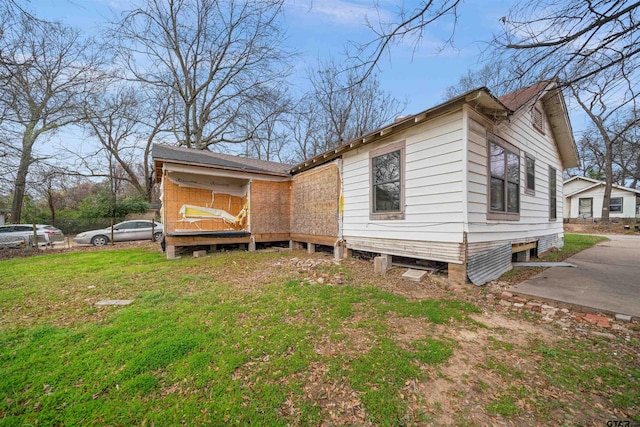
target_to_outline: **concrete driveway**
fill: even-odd
[[[610,239],[565,260],[578,268],[562,267],[555,267],[547,269],[536,276],[513,287],[511,291],[516,294],[547,300],[556,301],[609,313],[629,315],[640,318],[640,235],[606,235]]]

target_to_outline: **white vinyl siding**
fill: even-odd
[[[496,125],[466,106],[464,110],[467,116],[468,130],[468,179],[467,183],[468,193],[468,242],[515,241],[535,240],[537,237],[563,233],[562,221],[549,221],[549,195],[548,168],[552,167],[561,172],[562,167],[553,136],[545,120],[546,127],[544,134],[532,127],[530,111],[525,108],[509,120]],[[526,168],[520,167],[520,217],[518,221],[497,220],[487,219],[488,210],[488,166],[487,131],[492,132],[520,150],[522,164],[525,153],[535,161],[536,177],[535,192],[526,192]],[[557,214],[560,219],[562,215],[562,182],[558,177],[556,185]],[[543,108],[540,102],[538,108]]]
[[[462,112],[458,111],[435,118],[390,137],[386,141],[345,153],[343,157],[343,236],[349,247],[351,242],[359,242],[355,247],[360,247],[367,242],[371,245],[384,239],[391,239],[386,251],[390,253],[406,253],[399,245],[409,246],[411,241],[419,241],[428,246],[428,242],[441,242],[446,244],[433,246],[442,248],[434,253],[432,258],[456,261],[460,256],[459,243],[463,242],[463,171]],[[405,140],[404,172],[404,220],[370,220],[370,150],[382,150],[382,148]],[[399,250],[394,251],[394,241]]]
[[[579,200],[586,198],[593,198],[593,218],[601,218],[604,193],[604,185],[600,185],[593,188],[576,194],[567,198],[566,202],[568,205],[566,209],[571,212],[571,218],[579,218]],[[610,218],[632,218],[636,216],[636,193],[620,189],[613,187],[611,194],[611,199],[618,198],[622,198],[622,212],[610,212]]]

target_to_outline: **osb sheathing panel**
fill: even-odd
[[[243,230],[247,229],[247,223],[246,218],[240,225],[229,224],[218,218],[212,219],[198,220],[194,222],[184,221],[179,211],[184,204],[225,210],[230,214],[234,216],[238,215],[246,203],[247,198],[218,193],[212,194],[211,190],[193,188],[181,187],[165,178],[163,182],[164,191],[163,206],[165,214],[165,233],[170,234],[178,230],[222,231],[227,230]]]
[[[321,236],[337,236],[339,228],[339,216],[340,178],[338,166],[334,163],[309,170],[294,176],[292,188],[292,210],[291,233],[295,234]]]
[[[261,234],[290,233],[291,206],[291,182],[275,182],[256,180],[252,180],[251,184],[250,225],[252,235]]]

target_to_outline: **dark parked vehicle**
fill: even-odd
[[[113,236],[114,242],[119,242],[141,240],[148,240],[161,241],[163,234],[163,224],[149,220],[132,220],[119,223],[113,226]],[[90,244],[96,246],[103,246],[109,243],[111,238],[111,227],[107,227],[106,229],[94,230],[80,233],[74,239],[75,244]]]
[[[29,224],[9,224],[0,226],[0,247],[35,246],[34,241],[34,232],[33,225]],[[64,235],[62,231],[50,225],[40,224],[36,224],[37,244],[40,246],[49,246],[59,242],[64,242]]]

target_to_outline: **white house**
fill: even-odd
[[[578,166],[578,155],[562,93],[554,81],[547,81],[497,99],[485,88],[477,89],[421,113],[403,118],[388,126],[346,143],[334,150],[308,160],[292,169],[293,175],[337,158],[341,159],[342,202],[340,239],[348,249],[438,261],[448,263],[450,277],[462,282],[468,276],[475,284],[481,284],[510,269],[512,253],[521,253],[525,259],[533,249],[540,253],[563,245],[562,204],[562,170]]]
[[[4,209],[0,209],[0,225],[4,225],[6,221],[6,215],[10,213],[10,210]]]
[[[173,217],[176,227],[168,225],[167,246],[227,243],[247,243],[250,250],[262,242],[288,239],[292,247],[303,242],[312,251],[316,244],[333,246],[337,255],[350,250],[364,251],[389,257],[398,256],[447,263],[450,278],[457,282],[486,283],[511,268],[512,253],[525,260],[531,252],[541,253],[563,245],[562,170],[578,166],[578,155],[562,93],[554,81],[547,81],[499,98],[494,97],[487,88],[476,89],[420,113],[400,118],[389,125],[352,140],[295,166],[278,171],[276,183],[271,165],[247,165],[245,160],[222,158],[216,154],[156,146],[153,150],[158,179],[162,181],[165,206],[165,228]],[[234,215],[244,212],[243,223],[214,218],[220,209],[226,209]],[[243,183],[244,192],[239,196],[228,193],[230,173]],[[188,219],[180,206],[205,207]],[[197,221],[196,226],[185,231],[189,221]]]
[[[601,217],[604,196],[605,182],[585,177],[575,176],[563,182],[564,192],[564,218],[569,219],[596,219]],[[640,216],[640,190],[625,187],[613,184],[612,188],[609,206],[609,214],[610,218],[634,218]]]

